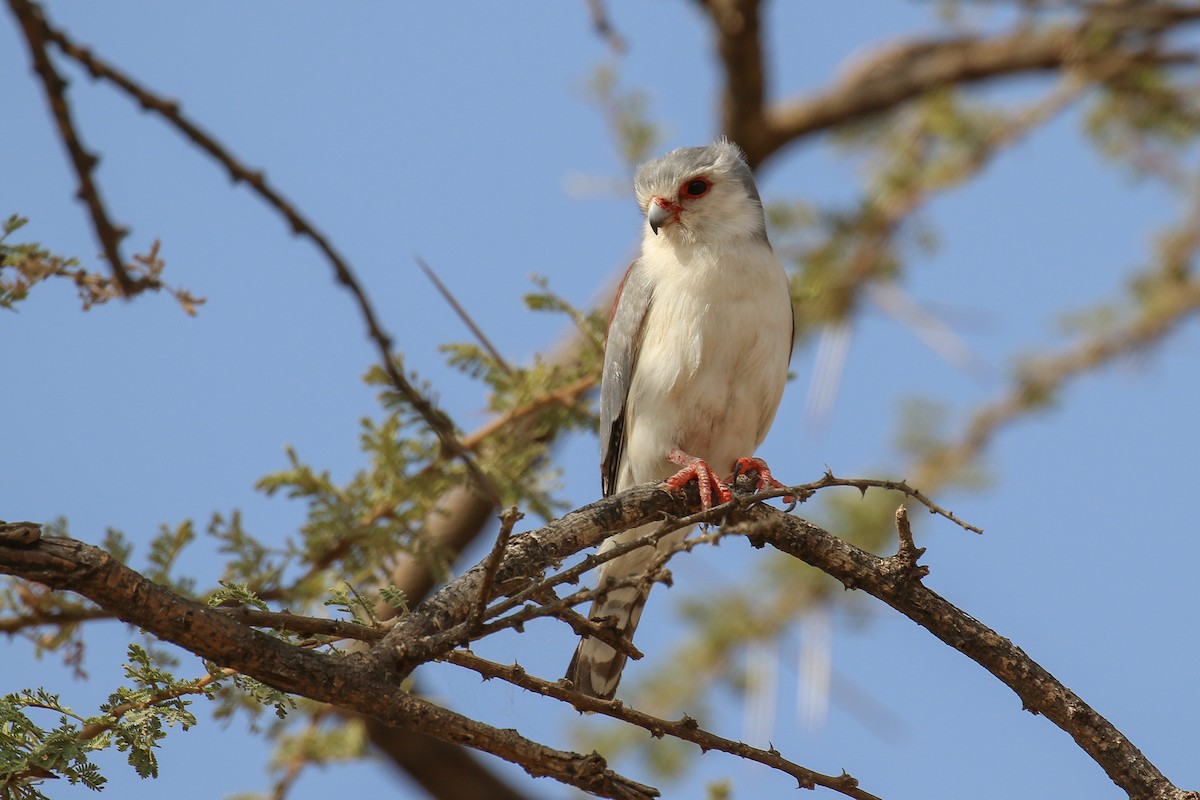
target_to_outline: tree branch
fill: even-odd
[[[560,752],[459,715],[399,691],[399,679],[417,665],[449,654],[427,644],[441,632],[467,621],[492,573],[488,558],[401,618],[370,653],[332,656],[304,649],[238,624],[220,612],[181,598],[114,561],[100,550],[70,539],[43,539],[30,544],[0,544],[0,571],[77,592],[155,635],[279,689],[352,710],[447,741],[464,743],[519,764],[529,771],[614,797],[642,797],[653,791],[608,772],[601,758]],[[884,559],[856,548],[815,525],[765,506],[740,507],[759,496],[739,499],[699,514],[682,516],[697,506],[697,498],[667,493],[652,484],[605,498],[538,529],[511,537],[485,596],[518,593],[547,568],[617,532],[667,514],[674,526],[741,515],[722,532],[745,536],[755,546],[769,545],[885,602],[988,670],[1019,695],[1026,709],[1045,716],[1065,731],[1134,800],[1193,800],[1197,797],[1174,786],[1124,735],[1019,648],[923,585],[917,550],[899,515],[902,552]]]
[[[855,548],[815,525],[761,506],[748,512],[756,520],[728,527],[725,532],[745,535],[757,548],[767,544],[837,578],[847,588],[865,591],[916,622],[947,644],[985,668],[1017,694],[1027,711],[1043,715],[1063,730],[1134,800],[1194,800],[1199,795],[1176,788],[1123,734],[1017,646],[920,583],[925,569],[916,565],[911,549],[885,559]]]
[[[614,495],[572,512],[540,529],[512,537],[496,571],[489,599],[525,589],[530,581],[548,567],[584,549],[595,546],[609,536],[659,515],[683,516],[689,509],[685,498],[665,492],[652,483]],[[446,585],[397,623],[382,641],[382,646],[393,651],[397,669],[405,675],[418,665],[439,657],[455,645],[445,639],[439,648],[431,648],[429,641],[438,634],[466,621],[467,615],[479,596],[487,574],[486,564],[478,564],[459,578]]]
[[[484,613],[500,562],[503,556],[514,526],[525,516],[513,505],[500,516],[501,526],[492,549],[484,563],[479,592],[473,604],[467,624],[469,629],[477,629],[482,623]]]
[[[455,650],[447,654],[445,661],[477,672],[485,679],[498,678],[530,691],[568,703],[582,712],[598,713],[648,730],[656,739],[669,736],[698,745],[702,751],[717,750],[771,767],[794,777],[800,788],[810,789],[821,786],[858,800],[880,800],[876,796],[858,788],[858,780],[845,773],[839,776],[824,775],[784,759],[774,748],[763,750],[713,734],[700,728],[696,720],[685,715],[679,722],[661,719],[625,706],[619,701],[603,700],[565,688],[561,682],[553,683],[529,674],[519,665],[503,665],[480,658],[469,651]]]
[[[715,27],[717,52],[724,71],[724,83],[721,89],[721,119],[724,132],[745,150],[753,168],[763,159],[753,156],[773,149],[767,117],[767,70],[761,38],[760,15],[760,0],[708,0],[701,3],[706,9]]]
[[[1010,76],[1067,69],[1081,70],[1092,80],[1106,80],[1135,65],[1195,63],[1194,56],[1160,51],[1157,41],[1165,31],[1200,20],[1200,10],[1193,5],[1140,5],[1131,9],[1095,4],[1080,22],[1037,29],[1022,28],[1006,34],[909,41],[878,48],[869,61],[857,66],[832,86],[811,95],[770,104],[766,96],[766,69],[758,22],[759,0],[709,0],[701,3],[713,21],[723,71],[722,112],[725,132],[742,146],[755,169],[788,144],[803,137],[883,112],[938,88],[973,84]]]
[[[235,622],[223,613],[178,596],[129,569],[95,547],[68,538],[44,538],[27,545],[0,544],[0,571],[80,594],[115,612],[121,620],[138,626],[162,640],[172,642],[200,656],[254,678],[283,691],[344,708],[448,742],[467,745],[522,766],[530,775],[549,777],[604,797],[638,799],[658,796],[655,790],[612,772],[599,754],[584,756],[543,746],[510,730],[500,730],[401,691],[398,677],[379,659],[368,654],[326,654],[293,645]]]
[[[56,70],[50,58],[46,46],[50,31],[39,6],[25,0],[9,0],[9,6],[20,25],[30,52],[34,71],[38,76],[58,130],[59,136],[67,151],[79,182],[77,196],[86,205],[97,238],[110,264],[113,276],[125,297],[130,297],[148,287],[147,283],[134,280],[126,270],[120,251],[120,243],[128,234],[128,229],[112,222],[93,176],[99,157],[87,151],[75,126],[66,96],[67,83]]]

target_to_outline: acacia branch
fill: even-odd
[[[79,606],[81,607],[56,610],[50,613],[33,607],[27,614],[0,618],[0,634],[13,634],[27,629],[48,626],[61,628],[83,622],[97,620],[111,620],[115,615],[110,611],[103,609]]]
[[[68,539],[42,539],[29,545],[0,545],[0,571],[76,592],[155,635],[279,689],[352,710],[447,741],[463,743],[510,760],[532,772],[616,797],[647,796],[648,790],[611,773],[595,758],[555,751],[506,731],[499,731],[399,691],[399,680],[418,664],[447,655],[427,643],[443,631],[469,619],[491,568],[482,562],[401,618],[370,653],[330,656],[301,648],[238,624],[220,612],[179,597],[116,562],[96,548]],[[495,571],[489,596],[516,591],[545,569],[616,532],[666,515],[679,525],[741,513],[742,520],[725,526],[723,535],[743,535],[755,546],[769,545],[835,577],[848,588],[862,590],[888,604],[988,670],[1019,696],[1027,710],[1043,715],[1060,727],[1134,800],[1194,800],[1194,796],[1175,787],[1122,733],[1015,645],[927,588],[908,532],[901,530],[901,553],[885,559],[863,551],[812,524],[763,505],[740,509],[738,500],[689,517],[682,516],[697,507],[696,497],[668,493],[653,485],[643,485],[593,503],[539,529],[512,537]]]
[[[372,642],[377,641],[383,637],[385,632],[382,628],[363,625],[343,620],[313,617],[285,612],[266,611],[248,606],[218,607],[220,611],[228,617],[250,627],[267,628],[312,636],[321,636],[331,640],[352,639],[357,641]]]
[[[512,537],[495,574],[489,599],[527,589],[533,579],[548,567],[584,549],[595,546],[609,536],[663,514],[680,517],[689,511],[686,498],[664,492],[655,485],[647,484],[596,502],[570,513],[540,529]],[[392,650],[400,673],[405,675],[421,663],[437,658],[454,647],[456,642],[437,635],[467,621],[467,615],[479,596],[488,571],[485,564],[478,564],[462,576],[443,587],[397,623],[381,642],[383,646]]]
[[[85,742],[115,727],[121,718],[132,711],[141,710],[192,694],[203,694],[208,686],[222,679],[237,674],[233,669],[219,669],[215,673],[209,673],[184,685],[160,691],[145,700],[134,701],[118,704],[107,711],[104,716],[108,718],[101,722],[87,724],[82,727],[76,736],[77,741]]]
[[[725,74],[720,103],[723,129],[746,153],[753,169],[766,157],[757,155],[775,148],[768,135],[771,129],[767,116],[767,70],[761,38],[760,13],[760,0],[707,0],[700,3],[707,11],[715,28],[717,53]]]
[[[469,629],[478,629],[481,624],[495,576],[514,527],[525,516],[513,505],[500,516],[501,524],[496,540],[490,553],[483,563],[483,570],[479,592],[472,607],[470,618],[467,623]]]
[[[936,89],[973,84],[1008,77],[1068,69],[1082,73],[1092,80],[1107,80],[1135,66],[1196,63],[1193,55],[1164,52],[1157,44],[1165,32],[1200,20],[1200,9],[1193,5],[1143,4],[1128,8],[1095,4],[1078,23],[1031,29],[1024,27],[1007,34],[916,40],[881,46],[867,62],[857,65],[831,86],[810,95],[771,103],[765,94],[768,80],[758,20],[760,0],[708,0],[700,3],[712,20],[723,72],[722,111],[725,132],[742,146],[755,169],[785,146],[801,138],[889,110]]]
[[[544,746],[509,730],[500,730],[406,693],[384,659],[357,653],[331,655],[296,646],[236,622],[222,612],[183,598],[152,582],[95,547],[67,538],[44,538],[27,545],[9,545],[0,540],[0,571],[83,595],[125,621],[211,661],[261,681],[277,689],[350,710],[448,742],[470,746],[517,764],[534,776],[550,777],[600,796],[633,800],[658,796],[656,790],[613,773],[599,755],[584,756]]]
[[[702,751],[717,750],[776,769],[794,777],[801,788],[810,789],[821,786],[858,800],[880,800],[876,796],[858,788],[858,780],[845,773],[839,776],[824,775],[783,758],[774,748],[764,750],[722,737],[700,728],[696,720],[685,715],[680,721],[665,720],[625,706],[619,701],[603,700],[568,689],[560,682],[553,683],[529,674],[519,664],[505,665],[489,661],[464,650],[454,650],[447,654],[444,661],[476,672],[486,679],[497,678],[535,693],[568,703],[581,712],[598,713],[647,730],[656,738],[668,736],[696,744]]]
[[[120,243],[128,234],[128,229],[112,222],[93,175],[100,158],[86,150],[74,122],[66,94],[68,85],[55,68],[46,49],[50,31],[40,7],[26,0],[9,0],[10,9],[18,21],[29,49],[34,71],[40,79],[44,93],[56,124],[60,139],[67,151],[79,183],[77,196],[87,207],[94,231],[110,264],[113,276],[124,296],[130,297],[152,284],[132,279],[126,269],[120,251]]]
[[[915,565],[916,549],[902,545],[903,552],[887,560],[860,550],[812,524],[761,505],[745,512],[753,521],[727,526],[724,533],[745,535],[756,546],[768,544],[837,578],[848,588],[865,591],[898,610],[985,668],[1016,692],[1028,710],[1043,715],[1067,732],[1106,773],[1133,798],[1166,798],[1181,800],[1189,795],[1172,784],[1119,730],[1016,646],[921,584],[924,569]],[[609,534],[662,514],[677,515],[682,499],[643,485],[581,509],[539,530],[513,538],[507,556],[497,571],[497,587],[511,585],[519,575],[534,575],[569,554],[599,541]],[[396,626],[381,643],[394,648],[403,672],[423,658],[441,657],[421,648],[420,641],[465,620],[483,578],[480,565],[443,589]],[[720,505],[706,514],[715,518],[732,510]]]
[[[748,512],[754,520],[727,527],[725,532],[743,535],[757,548],[766,544],[813,566],[839,580],[846,588],[865,591],[916,622],[947,644],[982,666],[1016,693],[1027,711],[1043,715],[1063,730],[1134,800],[1194,800],[1198,796],[1174,786],[1117,728],[1010,641],[920,583],[926,569],[915,564],[918,553],[902,541],[900,553],[885,559],[854,547],[811,523],[761,506]]]

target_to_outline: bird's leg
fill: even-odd
[[[673,448],[667,457],[669,461],[684,467],[678,472],[664,482],[670,490],[679,490],[694,478],[697,480],[702,507],[706,511],[712,507],[712,497],[714,489],[721,503],[732,500],[732,494],[727,485],[716,476],[704,460],[687,454],[677,448]]]
[[[787,488],[784,484],[774,478],[768,466],[764,460],[756,457],[744,457],[737,460],[729,483],[734,483],[739,475],[753,470],[758,475],[756,487],[759,492],[771,488]],[[785,503],[795,504],[795,498],[790,495],[785,495],[783,499]]]

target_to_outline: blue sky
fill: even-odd
[[[567,298],[584,305],[618,274],[636,248],[639,220],[629,193],[578,195],[576,179],[627,180],[601,115],[584,97],[589,74],[612,57],[590,29],[584,3],[472,4],[50,3],[49,16],[79,40],[182,106],[248,164],[259,166],[348,256],[410,366],[436,385],[441,405],[467,430],[486,420],[481,388],[444,367],[437,345],[469,337],[411,261],[426,258],[508,358],[527,361],[566,330],[561,319],[525,313],[520,302],[536,272]],[[279,542],[303,519],[303,507],[253,492],[255,479],[285,465],[285,445],[344,480],[359,466],[358,420],[378,409],[361,376],[375,357],[351,302],[312,247],[291,237],[278,218],[162,123],[70,68],[75,114],[88,146],[104,156],[97,176],[115,220],[132,226],[127,255],[161,238],[168,279],[209,299],[197,318],[188,318],[165,296],[81,312],[70,286],[42,286],[17,314],[0,314],[6,434],[0,465],[0,518],[45,520],[65,514],[76,537],[97,542],[109,525],[144,543],[160,525],[240,508],[255,534]],[[1192,567],[1200,552],[1189,502],[1196,473],[1197,328],[1193,323],[1149,357],[1132,359],[1070,387],[1054,410],[1006,429],[986,456],[993,482],[986,492],[939,498],[988,532],[980,538],[922,516],[918,529],[932,588],[1013,640],[1113,722],[1181,787],[1200,785],[1192,728],[1199,709]],[[1069,339],[1058,331],[1058,314],[1120,295],[1125,273],[1144,261],[1155,230],[1172,220],[1171,197],[1104,164],[1080,138],[1073,113],[1002,155],[975,184],[935,201],[926,218],[940,231],[940,249],[914,258],[904,289],[921,304],[948,309],[961,335],[994,369],[981,379],[946,364],[897,323],[871,309],[857,323],[835,409],[819,427],[803,414],[813,348],[796,352],[793,382],[762,453],[786,481],[814,480],[827,464],[839,474],[864,476],[895,462],[895,421],[903,398],[937,396],[960,414],[999,392],[1013,355]],[[931,796],[1121,797],[1121,791],[1054,725],[1021,711],[1018,699],[979,667],[881,606],[864,599],[868,625],[835,613],[832,665],[843,685],[861,687],[904,724],[886,738],[871,731],[836,694],[826,723],[811,729],[796,721],[794,666],[783,667],[773,743],[788,757],[827,774],[845,769],[888,800]],[[0,211],[32,218],[20,235],[97,265],[95,243],[12,21],[0,28],[0,74],[6,76]],[[625,86],[645,89],[668,146],[702,143],[716,134],[713,67],[703,21],[685,2],[611,3],[613,21],[630,45],[620,67]],[[872,43],[931,27],[928,4],[856,2],[770,5],[773,94],[781,97],[826,84],[844,60]],[[269,789],[265,749],[208,721],[167,741],[158,782],[141,782],[116,756],[102,756],[112,796],[209,798]],[[460,710],[556,744],[572,714],[513,689],[440,669],[426,678],[431,692]],[[62,690],[65,703],[87,711],[118,681],[125,630],[102,624],[91,638],[90,682],[71,682],[52,660],[36,662],[24,642],[5,643],[0,692],[41,684]],[[856,197],[855,168],[825,142],[808,142],[781,155],[759,179],[764,198],[824,201]],[[751,580],[755,553],[733,543],[673,564],[678,589],[654,595],[639,638],[669,636],[687,582]],[[710,753],[667,796],[696,796],[705,781],[730,776],[737,797],[794,796],[787,777]],[[294,799],[341,793],[419,797],[379,763],[316,770],[293,790]],[[574,646],[562,630],[534,627],[490,653],[557,679]],[[565,495],[579,505],[597,497],[596,441],[579,435],[559,449]],[[709,728],[741,737],[742,708],[723,696]],[[188,566],[203,582],[216,580],[220,562],[201,551]],[[200,747],[220,748],[220,771],[194,757]],[[566,789],[541,781],[531,791],[546,798],[571,796]],[[84,797],[84,788],[53,786],[55,798]]]

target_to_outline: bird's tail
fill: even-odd
[[[585,636],[580,642],[568,667],[566,676],[580,693],[603,699],[612,699],[628,656],[600,640]],[[646,602],[649,585],[624,585],[610,590],[594,601],[588,616],[594,622],[613,626],[615,635],[631,642]],[[655,554],[656,548],[647,546],[630,552],[605,563],[599,571],[599,587],[643,576]],[[600,553],[619,543],[643,536],[658,527],[656,523],[636,528],[612,537],[601,546]],[[686,534],[686,530],[673,532],[659,541],[658,549],[667,549]]]
[[[603,642],[586,636],[580,642],[568,667],[566,676],[581,693],[603,699],[611,699],[615,693],[627,656]],[[630,642],[646,600],[645,593],[639,594],[636,587],[623,587],[614,590],[605,598],[594,603],[589,617],[595,621],[602,621],[607,617],[614,617],[616,621],[615,634]]]

